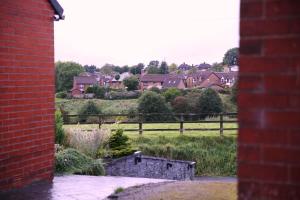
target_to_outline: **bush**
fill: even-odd
[[[56,110],[55,113],[55,143],[58,144],[63,144],[65,138],[65,134],[63,128],[63,119],[60,111],[58,110]]]
[[[74,149],[70,148],[57,152],[56,154],[55,152],[55,171],[58,173],[82,174],[89,175],[104,175],[104,168],[102,163],[101,160],[94,160],[91,158],[81,153]]]
[[[172,102],[176,97],[181,95],[181,91],[179,89],[175,88],[170,88],[166,90],[163,94],[163,95],[165,98],[167,102]]]
[[[70,147],[76,149],[81,152],[89,156],[94,157],[95,157],[99,148],[103,148],[106,143],[107,143],[110,133],[109,129],[105,129],[104,128],[100,129],[95,129],[91,131],[86,131],[79,129],[69,129],[66,131],[67,139],[66,144]]]
[[[82,122],[87,122],[88,116],[83,116],[86,115],[96,115],[101,114],[101,111],[93,101],[89,101],[87,102],[82,106],[78,112],[79,117],[79,121]]]
[[[139,83],[138,79],[134,76],[130,76],[132,77],[129,77],[123,80],[124,85],[126,86],[128,91],[130,91],[137,90],[138,88]]]
[[[105,98],[111,100],[128,99],[136,99],[140,97],[140,92],[138,91],[122,91],[118,92],[114,91],[112,91],[108,93],[107,94]]]
[[[105,97],[106,89],[104,87],[100,87],[96,85],[88,88],[87,87],[86,93],[93,93],[95,98],[103,98]]]
[[[162,114],[154,115],[144,115],[144,119],[147,121],[162,121],[167,120],[172,118],[171,114],[171,110],[167,104],[166,103],[164,98],[155,92],[147,91],[139,98],[139,102],[138,109],[139,113],[147,114],[150,113],[170,113],[170,115],[166,114],[160,115]]]
[[[218,93],[212,89],[208,88],[209,89],[205,89],[203,93],[201,95],[198,102],[197,103],[197,110],[199,113],[203,113],[203,115],[201,115],[201,118],[204,118],[210,115],[207,113],[221,113],[223,109],[223,104],[221,99]]]
[[[237,83],[236,83],[232,86],[231,91],[231,102],[235,104],[236,106],[237,102]]]
[[[61,92],[56,93],[56,96],[55,94],[56,98],[67,98],[68,94],[66,91],[63,91]]]

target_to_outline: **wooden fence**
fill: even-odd
[[[98,124],[99,128],[104,124],[112,124],[116,123],[123,124],[137,124],[139,125],[138,129],[124,129],[124,131],[132,131],[139,132],[140,135],[142,135],[144,131],[179,131],[181,135],[186,131],[219,131],[222,137],[225,130],[237,130],[237,128],[224,128],[224,123],[237,123],[237,113],[190,113],[188,114],[184,113],[180,114],[174,113],[150,113],[144,114],[140,113],[138,114],[110,114],[88,115],[63,115],[64,124]],[[147,129],[143,128],[143,124],[158,124],[156,123],[167,124],[179,124],[179,129],[174,128],[154,129]],[[184,124],[188,124],[189,123],[218,123],[220,127],[216,128],[184,128]],[[162,120],[156,120],[157,116],[159,118],[165,118]]]

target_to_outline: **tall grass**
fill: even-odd
[[[209,136],[202,137],[182,136],[174,137],[170,137],[160,136],[158,137],[148,138],[144,137],[132,138],[133,144],[146,155],[164,157],[172,159],[185,160],[196,161],[196,175],[201,176],[236,176],[236,137],[207,137]]]
[[[105,128],[99,129],[94,129],[91,131],[84,130],[77,128],[72,128],[70,129],[66,129],[66,135],[67,139],[66,146],[76,149],[88,156],[95,158],[97,153],[98,149],[104,146],[104,144],[108,141],[110,133],[110,130]]]

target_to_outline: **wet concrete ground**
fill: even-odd
[[[127,177],[91,176],[69,175],[71,176],[58,176],[54,178],[53,183],[43,183],[45,182],[36,183],[25,188],[4,193],[0,193],[0,199],[3,200],[100,200],[105,198],[112,193],[113,193],[116,188],[120,187],[125,188],[133,186],[138,185],[149,183],[155,183],[168,181],[161,179],[135,178]]]

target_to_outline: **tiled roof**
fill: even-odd
[[[166,78],[162,86],[165,88],[176,87],[179,85],[182,80],[180,77],[168,77],[170,78]]]
[[[166,74],[146,74],[142,76],[141,76],[140,80],[142,81],[140,82],[164,82],[164,80],[169,76]]]
[[[238,73],[236,72],[213,72],[221,79],[223,77],[226,79],[234,79],[232,78],[237,79],[237,77]]]
[[[76,84],[88,84],[92,85],[93,84],[97,84],[97,81],[95,77],[91,76],[78,76],[74,77],[74,82],[75,80]]]
[[[211,68],[211,65],[207,63],[204,62],[204,63],[197,65],[197,68],[200,70],[207,69]]]
[[[191,69],[192,67],[189,65],[185,63],[181,64],[178,68],[180,70],[185,70],[186,71]]]

